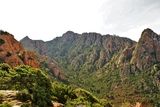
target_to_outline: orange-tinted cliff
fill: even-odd
[[[15,66],[23,64],[28,65],[33,67],[38,68],[40,65],[35,54],[32,52],[26,51],[18,41],[13,38],[15,37],[7,32],[1,31],[0,32],[0,61],[3,62],[7,63],[12,66]]]
[[[44,62],[46,63],[47,67],[53,75],[57,78],[61,80],[65,80],[65,77],[61,70],[56,63],[57,62],[54,62],[48,58],[44,58],[45,56],[38,55],[31,51],[28,51],[24,49],[20,42],[17,41],[12,34],[8,33],[9,32],[0,31],[0,62],[3,63],[7,63],[12,66],[14,67],[20,65],[28,65],[32,67],[38,68],[42,67]]]

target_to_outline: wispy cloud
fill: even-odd
[[[138,30],[142,30],[146,27],[150,27],[156,30],[159,30],[160,32],[160,28],[158,26],[160,26],[160,20],[159,16],[160,8],[160,1],[158,0],[119,0],[113,1],[114,0],[109,0],[102,6],[103,15],[105,26],[106,31],[118,34],[122,36],[126,36],[138,41],[139,35],[136,34],[140,34],[140,31]],[[156,23],[158,23],[158,25],[157,25]],[[155,25],[155,23],[156,24],[156,28]]]

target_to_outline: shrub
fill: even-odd
[[[3,98],[3,94],[0,93],[0,105],[2,102]]]
[[[4,104],[0,104],[0,107],[13,107],[11,105],[7,103],[2,103]]]
[[[8,64],[4,63],[3,63],[1,64],[0,65],[0,70],[7,71],[8,73],[11,69],[11,68]]]
[[[21,91],[17,94],[17,98],[21,100],[21,101],[25,101],[30,100],[33,106],[43,107],[47,107],[51,105],[51,95],[52,91],[51,88],[52,88],[50,79],[43,73],[44,72],[38,69],[23,65],[12,69],[9,65],[5,64],[0,64],[0,89],[13,90],[17,90]]]
[[[86,98],[84,99],[92,103],[99,103],[99,100],[89,92],[83,89],[79,88],[78,88],[74,90],[74,92],[76,95],[78,97],[83,96],[81,97]]]
[[[75,93],[72,93],[73,89],[69,86],[59,83],[55,83],[53,84],[53,88],[52,93],[53,91],[53,96],[55,96],[56,97],[58,102],[65,104],[67,101],[68,100],[77,97],[73,94]]]
[[[30,103],[25,103],[20,106],[22,107],[32,107]]]
[[[26,89],[25,89],[21,91],[16,94],[16,98],[21,101],[24,102],[28,100],[31,100],[31,96],[30,95]]]
[[[13,80],[22,87],[19,87],[27,90],[29,94],[31,94],[32,97],[31,98],[32,104],[35,106],[43,107],[51,105],[51,82],[48,78],[41,70],[32,68],[27,66],[19,66],[21,67],[17,67],[16,70],[18,73],[19,74],[12,78],[12,80]]]

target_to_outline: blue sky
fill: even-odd
[[[69,30],[73,31],[77,33],[90,32],[95,32],[103,34],[113,34],[121,36],[130,38],[137,41],[139,38],[142,31],[146,28],[152,28],[155,32],[160,33],[160,20],[159,16],[160,8],[160,0],[0,0],[1,5],[0,8],[0,29],[7,31],[13,34],[15,38],[19,40],[26,36],[28,36],[33,39],[50,40],[58,36],[60,36],[64,33]]]

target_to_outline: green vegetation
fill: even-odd
[[[13,107],[11,105],[7,103],[2,103],[4,104],[0,104],[0,107]]]
[[[51,105],[51,88],[52,90],[51,81],[47,78],[46,74],[45,76],[41,70],[32,68],[28,66],[25,66],[23,65],[12,69],[9,65],[5,64],[0,64],[0,89],[3,90],[17,90],[22,91],[16,96],[20,99],[24,101],[26,100],[30,100],[31,101],[33,106],[36,107],[36,106],[41,107],[46,107],[50,105]]]
[[[98,99],[93,95],[89,92],[83,89],[79,88],[74,88],[70,86],[62,84],[63,83],[54,82],[53,85],[53,96],[52,96],[54,101],[59,102],[65,105],[65,107],[72,107],[80,105],[84,105],[88,107],[93,107],[95,105],[100,105],[96,107],[104,107],[104,105],[110,105],[110,107],[111,107],[111,104],[107,102],[101,101]]]
[[[31,99],[31,97],[28,91],[28,90],[25,89],[21,91],[16,94],[16,98],[21,101],[24,102],[25,102]]]
[[[126,70],[122,67],[117,65],[117,55],[121,54],[118,52],[111,53],[112,58],[107,64],[104,59],[99,57],[103,57],[103,51],[106,51],[101,47],[95,46],[94,44],[88,45],[81,43],[71,43],[67,42],[66,44],[62,42],[58,41],[59,42],[55,42],[54,41],[55,45],[49,45],[50,51],[48,55],[53,57],[59,64],[67,76],[68,80],[70,84],[87,90],[100,98],[107,100],[105,104],[100,101],[99,103],[95,102],[92,102],[92,98],[88,100],[87,97],[81,96],[81,95],[77,97],[75,93],[74,89],[67,86],[54,86],[54,92],[60,92],[58,93],[53,93],[54,95],[53,99],[66,105],[66,106],[79,105],[95,106],[108,104],[108,100],[113,106],[124,105],[133,105],[137,102],[144,103],[148,105],[155,106],[160,106],[160,87],[159,83],[160,79],[160,68],[158,63],[149,69],[143,71],[137,70],[139,69],[130,71],[130,69],[135,65],[126,64],[125,67],[129,67]],[[130,59],[130,55],[125,61],[126,63]]]
[[[4,95],[0,94],[0,105],[2,102],[3,96]]]
[[[53,104],[50,102],[57,102],[61,103],[67,107],[73,107],[77,105],[85,105],[88,107],[102,107],[106,104],[110,105],[109,103],[105,103],[96,98],[96,97],[89,92],[83,89],[79,88],[74,88],[65,84],[54,81],[53,81],[47,77],[49,76],[42,71],[42,70],[23,65],[13,68],[12,68],[7,64],[3,64],[0,64],[0,90],[18,90],[18,92],[15,98],[25,103],[21,106],[24,107],[31,107],[29,106],[36,107],[49,107]],[[3,106],[1,107],[8,107],[3,104]],[[1,98],[3,96],[0,96],[0,100]],[[29,103],[30,101],[31,103],[31,104]]]
[[[82,65],[84,67],[80,67],[80,71],[70,72],[66,72],[69,77],[69,82],[77,86],[85,89],[91,92],[100,98],[106,99],[106,100],[111,102],[114,106],[122,106],[132,105],[132,106],[136,104],[136,102],[140,102],[140,103],[148,105],[148,107],[159,107],[160,105],[160,63],[158,63],[154,65],[148,69],[143,71],[138,70],[140,69],[130,71],[132,70],[128,69],[123,71],[122,67],[116,66],[116,59],[117,58],[113,58],[108,64],[104,65],[104,67],[100,69],[95,72],[89,72],[86,70],[88,66]],[[83,98],[79,97],[79,98],[70,102],[69,105],[76,103],[74,102],[75,100],[78,105],[78,102],[83,101]],[[135,66],[133,65],[127,64],[126,67],[131,68]],[[68,66],[69,69],[72,70],[72,66]],[[87,106],[90,103],[86,103]],[[115,56],[116,57],[116,53]]]
[[[112,65],[114,65],[113,62],[112,64],[108,64],[103,70],[97,71],[96,75],[91,74],[88,78],[84,79],[83,77],[83,81],[85,81],[85,84],[82,84],[82,87],[84,87],[89,90],[89,91],[102,98],[107,99],[112,102],[115,106],[121,105],[123,102],[123,106],[125,104],[129,104],[133,105],[137,102],[140,102],[145,104],[150,105],[149,107],[155,106],[153,107],[159,107],[160,105],[160,64],[156,64],[150,69],[149,69],[145,71],[135,71],[131,73],[124,71],[119,68],[114,68],[114,70],[112,70]]]

